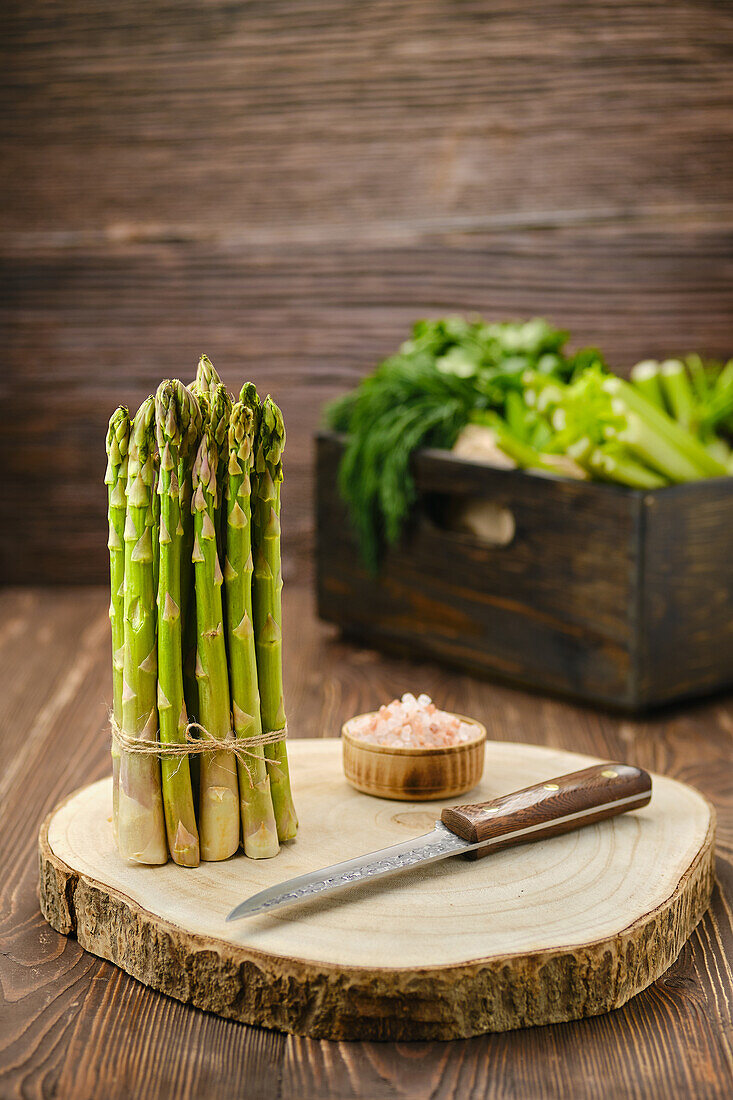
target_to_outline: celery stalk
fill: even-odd
[[[636,489],[652,489],[662,487],[668,483],[664,477],[631,457],[622,454],[612,455],[607,453],[601,448],[596,448],[588,458],[588,464],[593,472],[610,481],[616,482]]]
[[[636,364],[631,371],[631,379],[634,385],[652,404],[661,409],[665,409],[664,399],[660,382],[660,371],[659,364],[654,360],[646,360]]]
[[[614,410],[621,415],[633,414],[658,437],[662,438],[672,450],[676,450],[681,458],[688,460],[686,468],[690,471],[684,480],[688,480],[726,475],[726,468],[708,453],[700,441],[649,402],[645,397],[628,382],[615,376],[610,376],[602,382],[603,388],[614,400]]]
[[[663,434],[657,432],[634,413],[628,413],[626,427],[616,432],[614,438],[625,445],[638,459],[674,482],[682,482],[699,479],[701,475],[693,462],[665,438]]]
[[[678,423],[689,431],[693,423],[696,403],[694,393],[688,376],[683,364],[678,360],[666,360],[661,367],[661,383],[668,407]]]

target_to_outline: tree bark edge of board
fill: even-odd
[[[505,955],[427,970],[409,969],[344,968],[265,954],[188,932],[147,912],[131,899],[73,870],[54,854],[48,842],[49,814],[39,832],[39,888],[41,910],[48,923],[60,933],[75,935],[83,949],[111,962],[150,987],[196,1007],[245,1023],[318,1039],[388,1041],[456,1039],[602,1014],[619,1007],[650,985],[670,967],[710,903],[714,882],[715,816],[711,806],[710,824],[701,848],[668,900],[612,938],[592,943],[522,955]]]

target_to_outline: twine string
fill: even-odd
[[[240,764],[247,766],[245,758],[261,759],[260,754],[251,750],[258,747],[280,743],[288,738],[287,721],[283,728],[244,738],[237,738],[234,730],[230,730],[225,738],[216,738],[197,722],[189,722],[184,730],[185,742],[159,742],[157,733],[155,740],[125,733],[110,713],[112,742],[122,751],[131,755],[154,756],[160,758],[179,758],[179,763],[188,756],[221,751],[234,754]],[[269,760],[269,766],[279,767],[276,761]]]

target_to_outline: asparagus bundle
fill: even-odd
[[[257,668],[260,689],[262,727],[268,732],[285,729],[285,717],[282,666],[282,619],[281,602],[282,580],[280,534],[280,490],[282,479],[282,452],[286,441],[282,413],[269,396],[261,407],[253,386],[244,386],[241,399],[252,411],[257,426],[254,474],[252,490],[254,570],[253,589],[253,611]],[[296,834],[298,824],[291,793],[286,744],[281,741],[265,747],[279,841],[292,839]]]
[[[192,724],[215,741],[257,740],[263,732],[284,729],[281,646],[279,500],[284,432],[280,412],[268,398],[263,413],[254,385],[245,385],[246,402],[236,405],[209,360],[202,355],[194,382],[188,388],[177,380],[165,380],[141,406],[131,423],[128,411],[120,406],[111,417],[106,441],[113,666],[113,718],[120,735],[113,738],[113,817],[118,850],[126,857],[150,865],[172,859],[183,867],[230,857],[240,845],[240,820],[246,854],[257,859],[278,854],[279,840],[294,837],[297,823],[292,805],[285,747],[254,744],[242,753],[203,744],[193,754],[186,746]],[[253,550],[259,560],[259,616],[253,605]],[[258,546],[254,542],[253,505],[262,531]],[[252,477],[256,453],[259,457],[259,475]]]
[[[183,561],[185,553],[179,477],[181,470],[181,450],[190,437],[200,419],[199,405],[179,381],[162,382],[156,394],[156,426],[160,460],[158,492],[160,500],[158,612],[158,708],[161,743],[185,743],[188,721],[183,687],[182,592]],[[174,862],[184,866],[197,866],[199,862],[199,839],[195,816],[188,757],[161,757],[163,801],[169,849]]]
[[[108,516],[109,524],[108,547],[110,555],[110,580],[111,596],[109,614],[111,624],[113,669],[113,717],[118,726],[122,725],[123,668],[124,646],[124,532],[127,502],[125,489],[127,481],[129,440],[131,427],[128,408],[120,405],[110,419],[106,445],[108,460],[105,479],[108,489]],[[119,752],[117,746],[113,741],[112,750],[113,807],[113,826],[116,837],[118,828]]]
[[[228,472],[226,494],[226,558],[224,571],[230,679],[234,729],[237,737],[244,739],[260,735],[262,730],[252,611],[251,487],[250,480],[253,459],[254,421],[252,408],[238,402],[232,407],[228,435]],[[279,849],[270,785],[263,746],[250,748],[250,754],[238,767],[243,839],[246,854],[254,859],[275,856]]]
[[[140,407],[133,422],[128,455],[127,505],[124,533],[125,552],[124,569],[124,647],[121,727],[124,733],[153,741],[157,739],[158,719],[156,703],[157,670],[156,619],[156,597],[153,546],[155,466],[154,445],[154,399],[150,396]],[[118,847],[122,855],[142,863],[155,864],[166,863],[168,856],[161,793],[160,760],[155,756],[129,753],[122,751],[119,764],[118,824]]]
[[[218,454],[210,423],[206,424],[193,469],[194,562],[197,630],[196,674],[199,700],[199,723],[216,739],[225,739],[230,733],[230,703],[226,648],[223,622],[222,589],[223,577],[218,557],[215,521],[218,496],[217,475]],[[239,816],[237,769],[234,755],[222,750],[201,755],[200,767],[199,822],[202,859],[208,860],[226,859],[237,850],[239,843]]]

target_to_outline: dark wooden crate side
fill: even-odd
[[[431,655],[453,665],[538,688],[623,707],[635,705],[632,660],[637,602],[636,551],[642,495],[564,480],[542,480],[517,471],[499,471],[434,452],[423,452],[414,459],[414,473],[420,491],[483,495],[512,510],[518,530],[509,548],[486,547],[472,538],[438,529],[421,508],[401,544],[387,552],[378,578],[371,577],[363,566],[335,480],[343,445],[339,438],[322,432],[318,440],[318,602],[320,615],[375,645]]]
[[[723,478],[671,488],[644,496],[640,573],[639,644],[639,682],[636,690],[641,701],[665,702],[733,686],[733,479]]]

